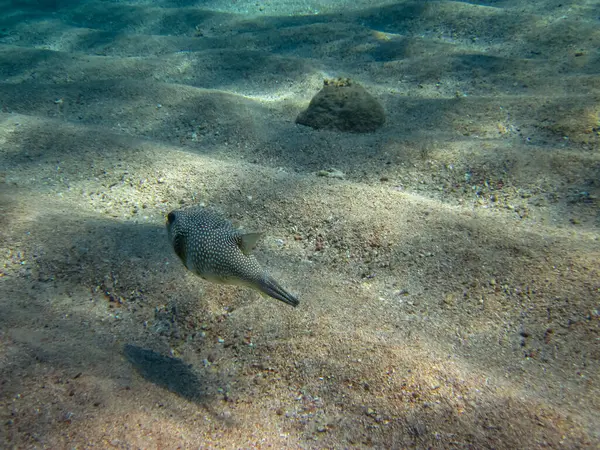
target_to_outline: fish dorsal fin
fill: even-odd
[[[243,234],[239,234],[236,239],[237,244],[244,255],[249,255],[256,246],[258,240],[263,237],[263,233],[247,233]]]

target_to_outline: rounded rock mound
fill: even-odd
[[[362,133],[374,132],[385,123],[385,111],[379,102],[360,85],[348,79],[337,79],[335,80],[324,80],[324,86],[312,99],[307,109],[298,115],[296,123],[308,126],[317,129],[331,129],[345,132]]]

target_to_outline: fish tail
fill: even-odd
[[[269,275],[265,274],[261,280],[258,287],[263,293],[271,297],[281,301],[285,303],[294,307],[298,306],[299,302],[298,298],[287,291]]]

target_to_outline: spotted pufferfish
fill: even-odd
[[[204,279],[216,283],[246,286],[258,290],[261,294],[269,296],[295,307],[300,303],[297,297],[289,293],[262,268],[251,252],[263,233],[244,233],[237,229],[226,219],[202,206],[194,206],[184,209],[171,211],[168,215],[166,224],[169,240],[176,253],[187,269]]]

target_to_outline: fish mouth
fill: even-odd
[[[165,218],[167,226],[173,224],[176,219],[176,214],[172,211],[170,212],[169,212]]]
[[[186,242],[185,238],[175,227],[177,220],[177,215],[175,211],[171,211],[166,217],[166,225],[169,242],[170,242],[176,254],[185,264],[186,258]]]

